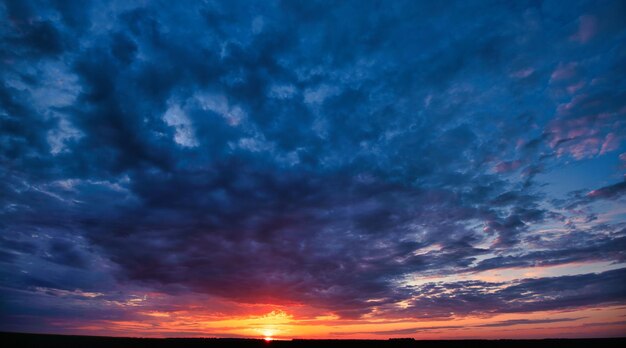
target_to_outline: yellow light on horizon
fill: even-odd
[[[273,340],[274,331],[272,330],[266,329],[268,330],[265,330],[261,333],[264,335],[264,339],[267,343],[268,342]]]

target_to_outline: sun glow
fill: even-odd
[[[265,336],[264,337],[263,339],[267,342],[271,341],[275,338],[273,338],[274,332],[273,330],[265,330],[261,333]]]

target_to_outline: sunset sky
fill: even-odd
[[[413,337],[419,339],[588,337],[626,336],[626,1],[271,1],[67,1],[1,0],[0,13],[0,331],[151,337],[368,338]]]

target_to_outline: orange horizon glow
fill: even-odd
[[[266,341],[299,339],[375,339],[408,338],[432,340],[441,339],[532,339],[555,338],[610,337],[624,336],[626,331],[625,306],[607,306],[568,311],[546,311],[523,314],[502,314],[490,316],[471,316],[455,318],[448,320],[413,320],[409,318],[388,319],[378,318],[368,318],[349,320],[342,319],[332,315],[319,316],[312,318],[298,318],[288,312],[288,307],[270,311],[263,315],[242,315],[218,318],[207,312],[184,311],[168,313],[145,313],[141,320],[102,320],[86,325],[69,321],[57,320],[51,324],[67,334],[145,337],[157,338],[176,337],[204,338],[211,337],[225,337],[262,339]],[[556,321],[552,323],[524,324],[516,324],[498,327],[488,326],[510,320],[538,320],[548,318],[556,320],[563,319],[575,319],[570,321]],[[402,332],[414,328],[415,332]]]
[[[611,337],[623,336],[626,331],[626,306],[617,304],[569,309],[514,313],[495,313],[483,312],[471,315],[454,314],[448,318],[417,319],[403,316],[399,313],[409,305],[404,301],[373,308],[370,312],[359,317],[341,317],[330,310],[299,303],[243,303],[205,295],[183,299],[168,294],[151,291],[129,295],[127,301],[104,301],[105,306],[126,312],[125,319],[91,320],[86,324],[79,320],[55,319],[46,325],[55,329],[54,333],[106,336],[162,337],[222,337],[262,339],[266,341],[295,339],[378,339],[401,338],[428,339],[531,339],[554,338]],[[449,277],[414,280],[414,284],[425,282],[480,280],[498,283],[525,277],[549,277],[567,275],[623,266],[623,264],[611,265],[600,262],[588,262],[552,266],[504,269],[472,273],[462,273]],[[82,298],[86,302],[100,300],[102,293],[75,292],[53,292],[50,296]],[[41,292],[48,291],[42,287]]]

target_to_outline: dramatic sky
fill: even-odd
[[[0,331],[11,331],[107,335],[354,338],[593,337],[626,335],[626,2],[622,1],[117,1],[54,1],[2,0],[0,4]]]

